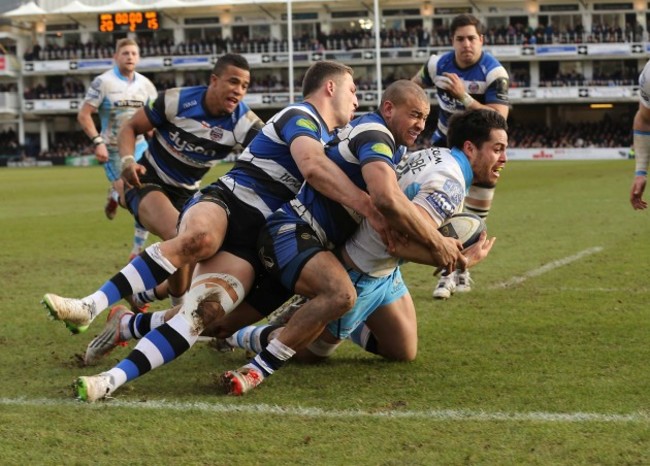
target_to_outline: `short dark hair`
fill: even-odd
[[[481,35],[483,34],[482,25],[478,18],[470,14],[460,14],[453,19],[450,25],[450,34],[452,38],[459,27],[469,26],[474,26],[478,34]]]
[[[425,91],[417,84],[410,80],[404,79],[400,79],[390,84],[385,90],[382,95],[380,106],[383,106],[385,101],[390,101],[395,105],[399,105],[407,101],[408,95],[413,95],[424,102],[428,103],[429,99]]]
[[[236,54],[228,53],[218,58],[218,59],[212,70],[212,74],[219,75],[229,66],[233,66],[239,68],[243,70],[250,71],[250,67],[248,62],[244,56]]]
[[[481,147],[481,145],[490,139],[490,134],[493,129],[502,129],[507,132],[508,128],[506,119],[497,111],[484,109],[477,109],[453,114],[449,120],[447,136],[448,147],[462,148],[466,140],[470,141],[477,147]]]
[[[347,73],[353,76],[353,70],[348,66],[338,62],[325,60],[323,61],[318,61],[310,66],[304,76],[302,84],[302,93],[304,98],[306,98],[315,91],[327,80],[342,76]]]

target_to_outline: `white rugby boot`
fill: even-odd
[[[437,285],[433,291],[433,298],[438,299],[449,299],[453,295],[456,290],[456,272],[452,272],[447,275],[441,275]]]

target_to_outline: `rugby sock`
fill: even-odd
[[[259,326],[249,326],[242,328],[226,339],[226,340],[230,346],[240,348],[258,353],[262,351],[269,343],[270,338],[273,331],[283,327],[274,325],[263,325]]]
[[[195,344],[199,336],[197,332],[193,332],[190,324],[180,312],[166,323],[146,334],[138,343],[130,354],[116,366],[108,372],[113,377],[116,384],[115,388],[177,358]]]
[[[256,355],[244,368],[251,368],[256,370],[261,375],[263,379],[269,376],[282,367],[295,353],[295,351],[282,343],[276,338],[270,341],[266,348]]]
[[[124,339],[140,339],[152,330],[164,324],[164,320],[167,312],[168,311],[164,310],[151,313],[127,314],[121,321],[120,331]]]
[[[149,234],[149,232],[137,222],[135,224],[134,233],[133,244],[131,252],[131,256],[135,256],[139,254],[143,251],[145,244]]]
[[[488,217],[494,195],[495,189],[494,187],[485,187],[472,185],[465,199],[464,211],[466,212],[475,214],[484,219]]]
[[[376,338],[369,328],[364,324],[366,323],[362,323],[356,327],[348,337],[351,341],[367,351],[374,354],[379,354],[378,349],[378,344]]]
[[[134,304],[138,307],[143,307],[147,304],[154,302],[160,299],[157,295],[155,288],[148,290],[134,294],[132,297]]]
[[[82,300],[92,304],[96,307],[93,319],[108,307],[114,304],[124,297],[153,288],[165,280],[176,271],[176,267],[160,253],[159,242],[148,247],[108,281],[97,291]]]

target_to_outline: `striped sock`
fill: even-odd
[[[267,347],[254,357],[245,367],[251,367],[258,371],[265,379],[279,369],[295,354],[294,350],[288,347],[275,338],[267,345]]]
[[[159,247],[160,243],[156,243],[150,246],[102,286],[99,290],[83,299],[84,301],[94,304],[96,311],[95,317],[108,307],[114,304],[126,296],[153,288],[165,280],[176,271],[176,267],[161,254]]]

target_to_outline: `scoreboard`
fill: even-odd
[[[154,31],[159,29],[160,25],[159,20],[159,16],[157,11],[121,11],[123,12],[100,13],[98,16],[98,30],[101,32],[113,32],[128,31],[132,32],[139,31]]]

